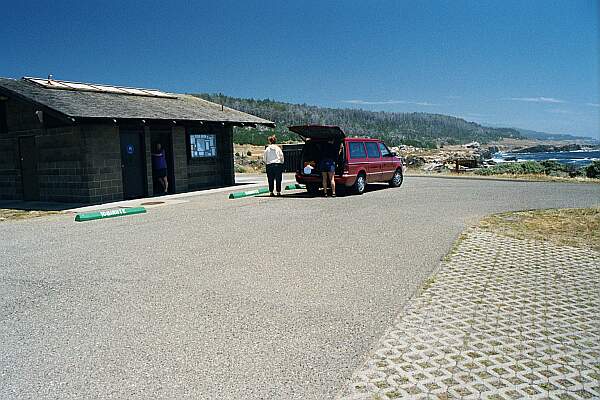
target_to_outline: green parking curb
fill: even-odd
[[[75,222],[81,222],[99,219],[109,218],[127,215],[137,214],[142,213],[146,213],[146,209],[143,207],[132,207],[130,208],[123,208],[107,210],[103,210],[95,212],[77,214],[75,218]]]
[[[292,190],[301,189],[305,189],[305,186],[301,185],[296,183],[297,184],[290,184],[285,187],[285,190]]]
[[[253,190],[242,192],[229,193],[229,199],[236,199],[266,193],[270,191],[266,188],[261,188]]]

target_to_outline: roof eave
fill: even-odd
[[[70,120],[74,120],[82,122],[111,122],[113,123],[121,121],[130,122],[139,122],[147,124],[151,123],[164,122],[177,124],[196,123],[200,123],[225,124],[237,126],[246,126],[250,127],[260,125],[272,128],[276,127],[276,123],[269,121],[262,121],[236,120],[235,121],[229,120],[213,120],[183,119],[179,118],[167,119],[145,118],[126,118],[102,116],[95,117],[85,116],[65,116],[65,119]]]
[[[21,101],[31,104],[36,108],[53,117],[68,123],[74,123],[73,117],[72,117],[61,112],[57,110],[47,106],[17,92],[11,90],[4,87],[0,86],[0,93],[8,97],[13,97]]]

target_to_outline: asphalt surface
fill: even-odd
[[[67,399],[71,398],[332,399],[359,366],[409,298],[438,265],[464,227],[489,213],[509,210],[600,205],[600,185],[459,180],[410,177],[398,190],[376,185],[365,195],[336,198],[308,198],[301,191],[279,198],[257,197],[228,201],[224,193],[188,198],[188,202],[153,208],[146,214],[80,223],[73,222],[73,216],[50,216],[31,220],[0,223],[0,399]]]

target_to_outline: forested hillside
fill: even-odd
[[[287,131],[287,126],[308,123],[317,124],[340,125],[349,136],[360,136],[381,137],[391,145],[408,144],[424,147],[436,147],[442,144],[454,144],[478,141],[483,143],[505,137],[522,137],[517,130],[510,128],[496,128],[486,127],[454,117],[440,114],[376,112],[357,109],[338,109],[279,102],[267,99],[261,100],[235,98],[219,94],[196,94],[198,97],[273,121],[277,124],[276,132],[280,141],[297,140],[297,136]],[[266,137],[273,131],[261,131],[257,129],[241,129],[236,129],[234,140],[237,143],[266,144]]]

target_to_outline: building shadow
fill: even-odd
[[[33,201],[11,200],[0,200],[0,209],[8,209],[28,211],[62,211],[85,206],[90,204],[76,203],[48,202],[42,201]]]

